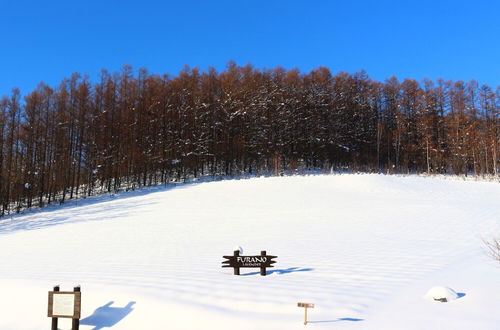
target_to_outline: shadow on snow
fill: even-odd
[[[292,268],[284,269],[275,269],[267,270],[267,275],[270,275],[275,273],[279,275],[281,275],[298,272],[306,272],[315,270],[312,268],[307,268],[291,267]],[[260,271],[256,272],[254,272],[242,274],[239,276],[245,276],[260,275]]]
[[[336,322],[349,321],[353,322],[364,321],[364,319],[354,318],[337,318],[339,319],[331,320],[313,321],[309,321],[306,323],[329,323]]]
[[[83,325],[94,326],[93,330],[98,330],[102,329],[106,327],[109,328],[115,325],[123,319],[130,313],[133,311],[133,306],[135,302],[130,302],[124,307],[110,307],[115,302],[111,301],[106,304],[96,309],[92,315],[85,318],[80,321],[80,324]]]
[[[54,203],[41,208],[37,207],[27,210],[25,210],[18,214],[11,214],[0,217],[0,235],[15,232],[21,230],[34,230],[71,222],[71,223],[93,221],[103,221],[102,217],[89,215],[89,213],[110,210],[109,205],[105,202],[121,200],[125,202],[113,207],[116,214],[107,217],[107,219],[114,218],[119,218],[126,215],[132,210],[141,205],[153,204],[153,202],[147,201],[142,201],[138,203],[126,203],[127,199],[175,189],[184,189],[205,183],[223,181],[236,181],[259,177],[272,177],[268,172],[260,175],[251,174],[236,176],[223,176],[219,175],[202,177],[183,182],[171,182],[150,186],[144,186],[133,189],[121,189],[117,192],[112,193],[108,192],[102,192],[92,196],[85,197],[68,200],[63,204]],[[313,175],[321,175],[322,171],[307,171],[302,174]],[[55,217],[52,212],[56,212]]]
[[[144,205],[153,204],[153,201],[143,200],[132,203],[126,203],[129,198],[140,197],[159,192],[189,188],[204,183],[223,181],[235,181],[247,179],[255,176],[248,176],[234,177],[208,176],[185,182],[170,182],[166,184],[159,184],[155,186],[138,187],[134,189],[127,189],[112,193],[107,192],[99,193],[95,195],[76,199],[68,200],[63,204],[54,203],[41,208],[37,207],[22,212],[18,214],[11,214],[0,217],[0,235],[15,232],[21,230],[35,230],[43,228],[67,223],[71,223],[95,221],[103,221],[103,217],[98,215],[100,211],[114,211],[113,215],[107,216],[106,219],[119,218],[125,216],[138,207]],[[123,201],[123,203],[116,204],[110,207],[109,201]]]

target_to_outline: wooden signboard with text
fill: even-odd
[[[55,286],[53,291],[48,291],[48,317],[52,318],[52,330],[57,330],[58,318],[69,318],[73,319],[72,324],[72,330],[79,330],[79,321],[81,317],[81,296],[80,287],[75,287],[73,291],[59,291],[59,286]]]
[[[274,266],[272,264],[277,263],[273,259],[278,257],[276,256],[267,255],[267,251],[261,251],[261,255],[251,256],[240,256],[240,251],[234,251],[233,256],[224,256],[222,257],[229,260],[222,261],[222,267],[230,267],[234,268],[234,275],[240,275],[240,268],[260,268],[260,276],[266,276],[266,268]]]

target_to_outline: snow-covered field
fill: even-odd
[[[262,178],[184,185],[173,188],[160,188],[89,199],[74,204],[50,208],[0,220],[0,330],[50,329],[50,320],[47,316],[47,292],[58,283],[63,291],[79,284],[82,288],[82,329],[140,330],[145,329],[302,329],[303,309],[297,307],[297,302],[312,302],[316,307],[309,311],[309,328],[328,329],[500,329],[500,265],[487,257],[482,240],[500,234],[500,183],[373,175],[318,175],[299,177]],[[259,276],[258,269],[244,268],[241,276],[233,276],[231,268],[221,268],[222,256],[230,254],[236,246],[243,246],[245,255],[257,254],[262,250],[279,257],[269,276]],[[428,301],[423,297],[433,286],[447,286],[459,293],[459,299],[446,303]],[[70,321],[60,319],[60,329],[71,329]]]

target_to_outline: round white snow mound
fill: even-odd
[[[437,301],[446,302],[450,301],[455,300],[458,298],[458,294],[452,289],[447,287],[441,287],[437,286],[430,289],[425,296],[425,299],[432,301]]]
[[[243,253],[243,248],[241,246],[237,246],[232,250],[235,251],[239,251],[240,255],[244,254]]]

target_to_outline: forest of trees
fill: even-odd
[[[41,83],[35,90],[23,97],[18,89],[0,99],[0,215],[18,212],[25,209],[102,193],[185,180],[203,176],[236,176],[244,174],[263,174],[276,175],[307,170],[378,172],[385,173],[446,173],[462,175],[498,175],[500,153],[500,89],[470,81],[425,80],[421,82],[410,79],[399,81],[395,76],[383,82],[372,81],[364,72],[331,74],[327,68],[321,67],[306,74],[281,68],[262,70],[230,63],[223,72],[185,68],[175,77],[148,74],[144,68],[135,73],[129,66],[114,74],[103,71],[97,84],[90,82],[88,77],[74,74],[54,88]]]

